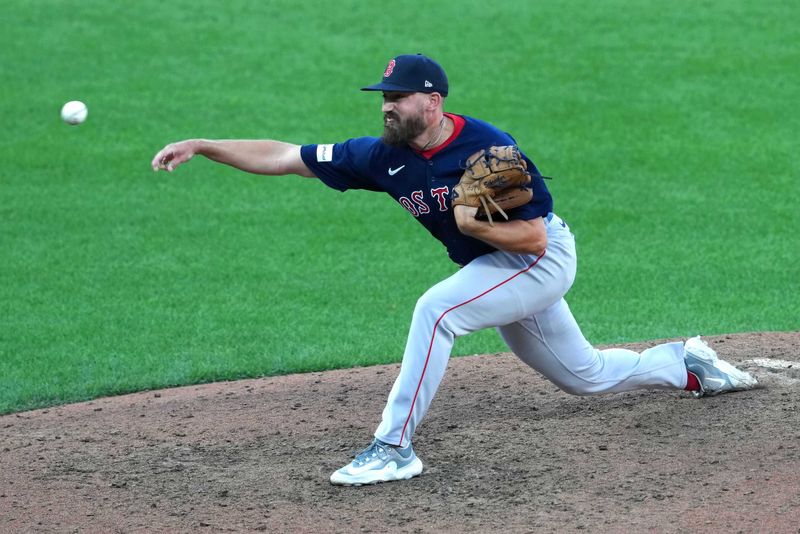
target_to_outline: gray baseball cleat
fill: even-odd
[[[687,370],[696,376],[701,387],[701,391],[693,391],[694,397],[713,396],[721,393],[751,389],[757,385],[757,381],[753,376],[746,372],[738,369],[726,361],[719,359],[715,351],[697,336],[686,340],[684,347],[684,358]]]
[[[337,485],[357,486],[382,482],[409,479],[420,474],[423,469],[423,464],[415,454],[410,443],[405,449],[386,444],[376,438],[365,450],[358,454],[352,462],[336,471],[330,476],[330,483]]]

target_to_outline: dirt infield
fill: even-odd
[[[592,397],[574,397],[561,392],[508,353],[453,359],[439,393],[415,437],[415,450],[426,465],[422,476],[409,481],[356,488],[331,487],[327,477],[370,441],[398,366],[385,366],[206,385],[143,393],[0,417],[0,532],[212,532],[235,531],[298,532],[625,532],[651,530],[658,532],[800,532],[800,413],[797,394],[800,383],[800,333],[762,333],[712,337],[707,340],[723,357],[753,372],[763,386],[756,390],[697,400],[682,392],[648,391]],[[647,344],[628,345],[642,350]]]

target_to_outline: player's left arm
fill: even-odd
[[[478,208],[462,205],[455,205],[453,209],[456,222],[461,233],[485,242],[500,250],[514,253],[540,255],[545,249],[547,245],[547,234],[544,222],[541,217],[530,220],[513,220],[505,222],[496,222],[492,226],[486,221],[475,219]]]

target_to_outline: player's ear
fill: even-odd
[[[433,92],[428,94],[428,101],[431,108],[435,109],[442,106],[443,98],[441,94],[437,92]]]

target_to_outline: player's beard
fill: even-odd
[[[393,112],[384,113],[384,131],[381,140],[386,144],[391,146],[400,147],[406,146],[414,139],[424,132],[427,126],[421,113],[410,116],[406,118],[402,118]],[[391,122],[386,121],[387,117],[393,119]]]

